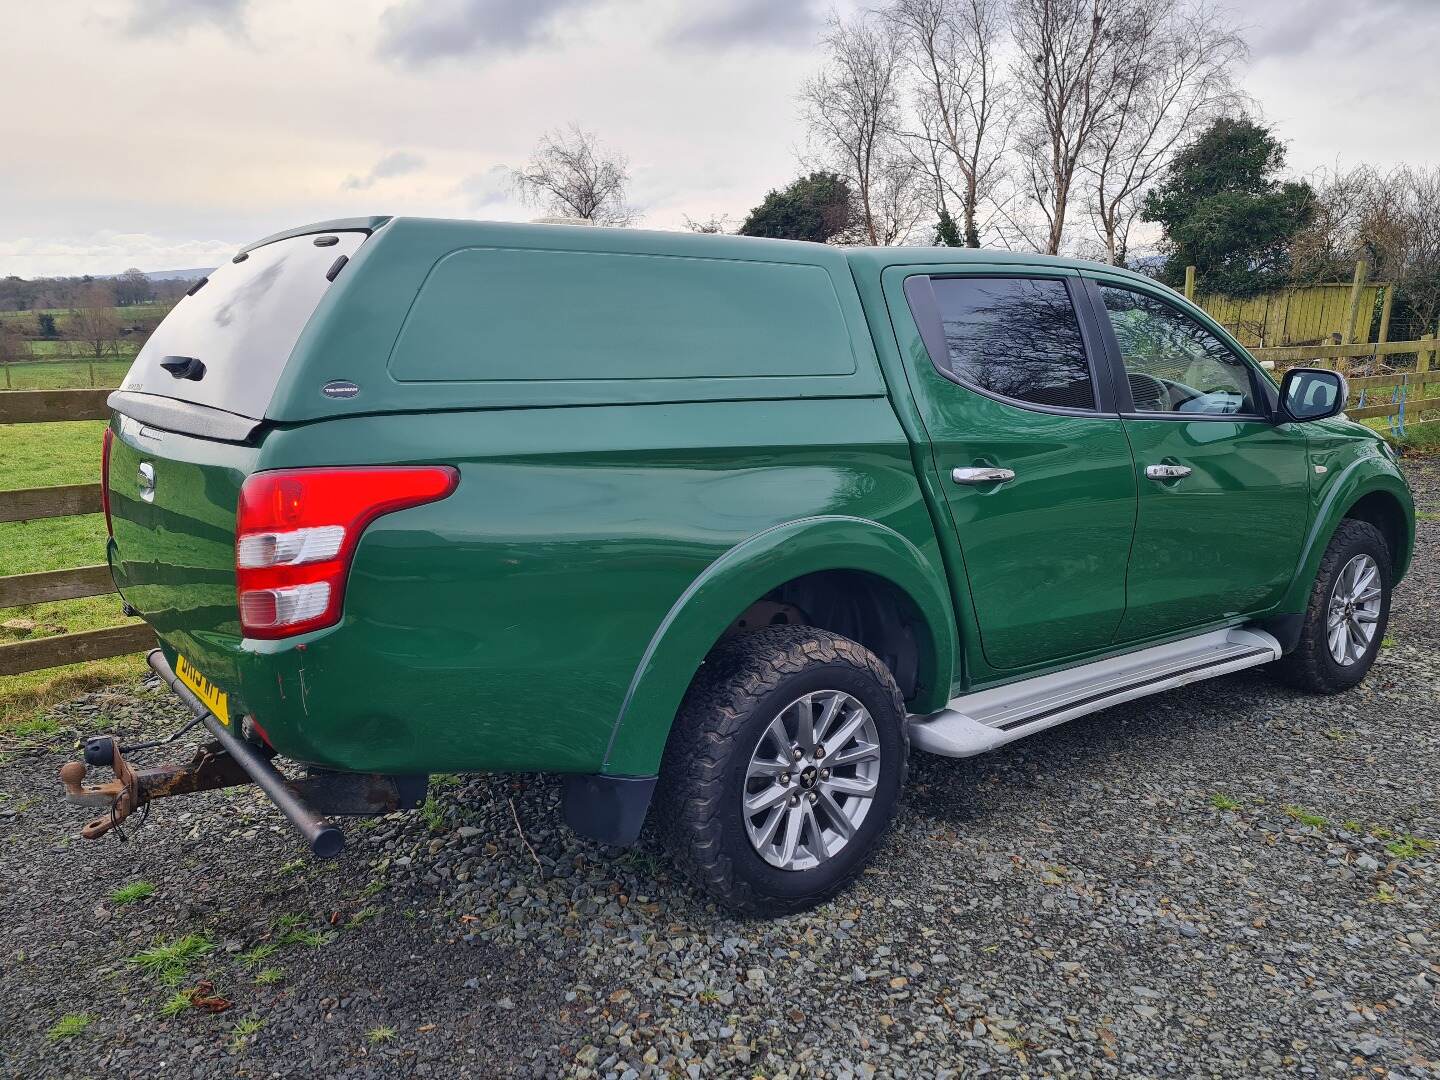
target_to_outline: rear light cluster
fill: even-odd
[[[339,620],[350,563],[362,531],[379,516],[445,498],[457,487],[458,471],[448,466],[293,469],[253,474],[244,482],[238,500],[236,553],[238,606],[242,631],[250,638],[281,638],[329,626]]]

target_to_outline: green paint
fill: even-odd
[[[402,772],[528,771],[654,773],[680,700],[711,647],[749,605],[795,577],[825,571],[863,572],[890,588],[919,654],[911,710],[933,712],[954,694],[1221,625],[1303,610],[1319,558],[1338,520],[1363,498],[1398,516],[1397,573],[1408,566],[1414,510],[1402,476],[1374,433],[1350,422],[1152,421],[1022,410],[947,382],[931,364],[903,295],[907,275],[948,272],[1097,276],[1168,296],[1145,278],[1068,261],[956,249],[844,249],[767,240],[574,228],[382,219],[328,225],[377,228],[321,300],[274,391],[263,439],[232,445],[118,421],[110,475],[116,534],[108,554],[125,597],[158,629],[172,662],[178,651],[230,695],[231,715],[254,714],[282,754],[332,768]],[[358,544],[339,625],[278,642],[241,639],[235,613],[234,523],[239,484],[255,470],[321,465],[451,463],[462,479],[450,498],[376,519]],[[949,469],[985,461],[1015,469],[1016,481],[990,492],[954,486]],[[1195,482],[1165,490],[1139,473],[1157,455],[1192,462]],[[141,460],[157,464],[156,501],[140,501],[133,478]],[[358,382],[359,396],[336,400],[318,392],[332,378]],[[1170,297],[1225,341],[1233,340],[1201,311]],[[660,351],[697,325],[693,350]]]

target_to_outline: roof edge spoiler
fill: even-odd
[[[207,406],[154,395],[128,391],[114,391],[107,399],[107,406],[114,412],[148,426],[181,434],[234,443],[246,443],[261,425],[263,421]]]

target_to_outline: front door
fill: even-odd
[[[1125,412],[1124,427],[1135,457],[1140,502],[1127,580],[1127,609],[1117,640],[1127,642],[1243,616],[1272,607],[1291,583],[1308,521],[1307,444],[1300,425],[1274,423],[1268,381],[1248,358],[1159,291],[1098,279],[1090,290],[1096,311],[1108,324],[1107,340],[1126,373],[1117,389]]]
[[[1126,565],[1133,531],[1137,493],[1132,460],[1120,418],[1110,402],[1108,381],[1098,378],[1091,360],[1098,328],[1083,330],[1075,299],[1085,302],[1084,282],[1072,273],[1008,268],[977,272],[966,266],[963,271],[916,273],[898,267],[888,274],[896,327],[910,382],[929,439],[936,485],[944,494],[961,553],[986,665],[996,669],[1024,668],[1103,648],[1111,642],[1124,615]],[[903,299],[893,291],[903,279]]]

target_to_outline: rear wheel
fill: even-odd
[[[1298,646],[1273,667],[1277,675],[1289,685],[1315,693],[1336,693],[1356,685],[1367,674],[1381,645],[1388,620],[1392,572],[1388,546],[1378,529],[1366,522],[1346,518],[1337,528],[1318,569]]]
[[[775,626],[726,642],[709,657],[683,702],[664,759],[658,793],[662,834],[676,862],[698,885],[728,907],[749,913],[773,915],[802,910],[833,896],[860,872],[895,814],[907,766],[908,748],[901,697],[889,670],[864,647],[839,635],[803,626]]]

